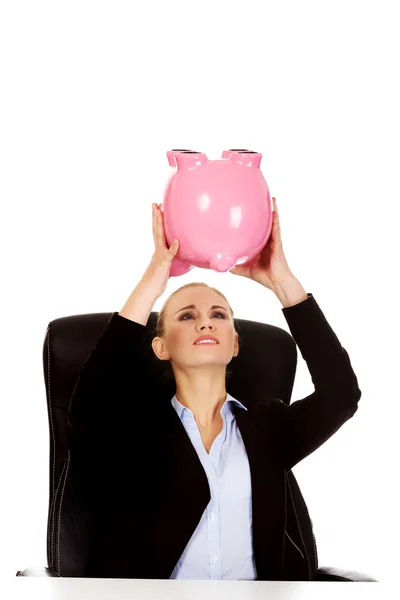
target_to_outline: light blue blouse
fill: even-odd
[[[233,411],[233,404],[245,410],[248,408],[228,394],[221,411],[223,422],[223,429],[214,441],[208,454],[204,447],[198,427],[191,410],[183,406],[174,394],[171,402],[181,420],[207,475],[210,489],[211,499],[202,516],[197,527],[172,573],[169,579],[180,579],[201,580],[205,579],[256,580],[257,576],[253,554],[252,535],[252,499],[250,469],[246,450]]]

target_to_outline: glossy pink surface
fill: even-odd
[[[171,265],[170,276],[178,276],[187,272],[195,266],[224,273],[236,265],[252,262],[265,246],[271,232],[272,224],[272,207],[269,189],[260,169],[262,154],[243,150],[225,150],[221,159],[209,160],[205,153],[183,150],[170,150],[167,154],[170,166],[176,168],[165,187],[164,200],[160,207],[163,212],[164,228],[168,247],[176,237],[180,243],[180,248]]]

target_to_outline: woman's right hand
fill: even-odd
[[[175,238],[170,248],[167,247],[163,223],[163,216],[158,204],[152,204],[152,225],[155,248],[151,261],[143,276],[142,281],[150,295],[154,297],[155,299],[162,295],[166,288],[169,279],[169,275],[172,262],[179,248],[179,241]]]

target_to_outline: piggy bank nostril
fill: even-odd
[[[198,154],[200,153],[199,151],[195,151],[187,149],[172,149],[171,152],[177,152],[181,153],[194,154],[194,153]]]

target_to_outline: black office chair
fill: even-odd
[[[16,572],[18,576],[83,577],[88,556],[90,537],[90,515],[76,504],[68,471],[69,460],[67,411],[76,381],[85,362],[111,317],[113,313],[96,313],[58,318],[49,323],[44,342],[43,357],[50,435],[50,471],[49,506],[47,532],[47,555],[48,567],[35,567]],[[295,341],[288,332],[276,326],[243,319],[234,319],[240,338],[240,352],[227,367],[230,372],[226,386],[228,393],[245,404],[260,396],[260,390],[266,390],[289,404],[293,387],[297,362],[297,349]],[[378,581],[364,574],[336,568],[319,566],[315,541],[306,504],[293,474],[290,470],[287,474],[287,482],[291,492],[288,504],[288,522],[299,517],[301,521],[310,523],[302,532],[305,542],[314,548],[314,555],[307,557],[318,581]],[[152,362],[155,375],[161,377],[167,363],[157,359],[151,347],[151,341],[155,334],[157,312],[152,312],[147,323],[148,335],[148,360]],[[175,392],[175,381],[164,380],[167,398],[172,398]]]

